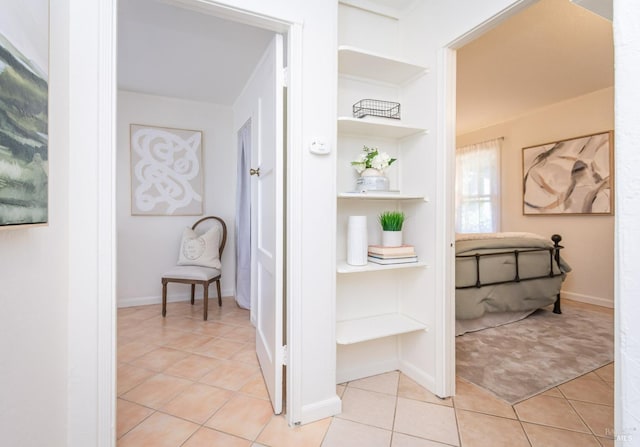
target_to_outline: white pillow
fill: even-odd
[[[195,231],[190,228],[185,228],[182,237],[178,262],[178,265],[187,265],[198,266],[221,269],[221,263],[219,257],[219,247],[221,236],[221,230],[218,226],[214,226],[202,235],[198,235]]]

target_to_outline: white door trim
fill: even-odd
[[[443,160],[438,164],[444,168],[438,173],[444,177],[437,180],[443,187],[437,202],[442,204],[442,217],[437,223],[436,228],[437,240],[444,241],[439,247],[441,254],[437,259],[444,259],[443,265],[436,265],[436,278],[441,278],[436,286],[436,296],[442,296],[444,301],[438,302],[436,311],[437,315],[436,342],[436,373],[437,395],[448,396],[455,394],[455,248],[455,215],[454,196],[455,172],[456,127],[456,51],[460,48],[514,15],[538,1],[539,0],[519,0],[475,27],[465,32],[441,48],[438,57],[438,65],[442,68],[438,77],[437,146],[444,148]]]
[[[293,22],[289,29],[286,49],[288,56],[288,78],[286,82],[287,93],[285,109],[286,121],[285,150],[287,151],[286,164],[285,188],[286,192],[285,203],[287,221],[285,225],[285,276],[284,280],[285,312],[285,343],[288,348],[288,363],[286,367],[286,404],[287,412],[285,416],[290,426],[298,423],[302,417],[302,370],[301,366],[302,352],[302,280],[302,212],[303,208],[302,185],[302,151],[292,149],[303,147],[302,128],[302,24]]]
[[[456,52],[446,47],[440,51],[438,62],[443,68],[438,79],[438,117],[437,147],[444,147],[442,154],[443,159],[437,163],[444,169],[439,169],[437,184],[442,185],[437,202],[442,205],[438,214],[443,216],[436,221],[436,240],[444,242],[437,245],[436,259],[444,259],[443,263],[436,263],[435,269],[436,287],[436,296],[443,298],[436,301],[436,326],[435,330],[436,342],[436,365],[435,374],[436,394],[442,397],[455,395],[455,234],[454,230],[455,220],[454,188],[455,182],[455,168],[456,66]]]
[[[116,68],[117,54],[117,9],[111,1],[100,2],[100,46],[104,40],[110,51],[99,51],[99,72],[98,80],[100,96],[98,100],[98,165],[99,169],[98,210],[98,311],[98,357],[98,402],[105,405],[98,405],[98,447],[108,447],[115,445],[117,407],[116,403],[117,353],[117,324],[116,265],[117,254],[116,207],[116,125],[117,72]]]
[[[81,395],[75,400],[70,397],[69,414],[76,416],[88,408],[98,408],[98,432],[94,434],[96,442],[78,442],[69,446],[80,447],[87,445],[115,446],[116,403],[115,388],[116,367],[115,352],[116,333],[115,220],[115,153],[117,77],[116,72],[117,0],[105,0],[100,3],[98,22],[99,36],[96,44],[98,64],[97,107],[99,113],[98,134],[94,140],[99,153],[98,173],[98,221],[99,261],[97,282],[93,290],[84,290],[86,296],[94,291],[98,299],[95,365],[87,365],[86,378],[82,379],[86,391],[91,391],[92,383],[97,384],[97,395],[92,399],[93,393]],[[208,0],[163,0],[169,2],[238,22],[287,34],[288,50],[287,61],[289,69],[287,104],[287,133],[286,137],[287,159],[287,227],[284,234],[285,240],[287,269],[285,290],[289,357],[287,376],[286,420],[292,426],[301,412],[301,369],[299,365],[302,353],[298,341],[302,339],[301,318],[301,276],[302,240],[300,231],[302,218],[302,178],[300,174],[303,152],[290,149],[302,147],[302,23],[275,17],[271,17]],[[70,220],[84,226],[86,222],[86,209],[70,213]],[[73,346],[91,344],[90,340],[70,338],[70,365],[73,365]],[[70,278],[82,277],[90,265],[78,263],[78,268],[70,270]],[[81,420],[69,429],[71,433],[83,425]],[[78,361],[87,362],[87,357],[78,354]],[[71,335],[74,323],[72,314],[69,323]],[[78,325],[86,329],[86,319]],[[74,237],[71,231],[70,245]],[[70,258],[75,252],[70,249]],[[78,259],[84,259],[77,253]]]
[[[116,64],[116,0],[97,2],[70,0],[68,12],[69,22],[82,25],[69,27],[67,36],[69,49],[68,64],[69,125],[68,207],[68,259],[60,259],[68,264],[68,301],[59,304],[66,305],[68,310],[67,333],[67,446],[72,447],[96,446],[110,447],[115,445],[116,395],[116,290],[115,267],[116,253],[115,196]]]

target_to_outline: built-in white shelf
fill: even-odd
[[[338,118],[338,131],[343,134],[371,136],[375,136],[398,139],[422,133],[428,133],[428,129],[404,125],[397,120],[385,118],[377,118],[373,117],[357,118],[344,116]]]
[[[428,267],[426,262],[418,260],[417,262],[396,264],[390,264],[386,265],[369,262],[363,266],[355,266],[348,264],[344,261],[337,261],[337,272],[345,274],[350,273],[357,273],[378,271],[403,269],[418,268],[424,268]]]
[[[428,329],[426,325],[402,314],[395,313],[350,320],[336,322],[336,338],[337,344],[346,345],[412,332]]]
[[[364,192],[342,192],[338,194],[338,199],[347,199],[370,200],[404,200],[408,201],[415,200],[423,200],[426,202],[430,201],[423,195],[415,194],[406,194],[398,192],[370,191],[366,191]]]
[[[396,59],[372,52],[354,47],[344,45],[338,47],[338,60],[339,72],[342,74],[366,78],[383,82],[395,84],[402,84],[422,73],[429,72],[427,67]]]

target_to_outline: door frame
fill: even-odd
[[[98,201],[103,204],[106,223],[97,226],[97,239],[104,248],[101,267],[97,269],[97,293],[99,297],[96,334],[97,360],[101,372],[97,377],[96,386],[100,393],[94,398],[98,413],[96,420],[86,421],[90,416],[76,418],[78,432],[85,421],[90,426],[97,425],[94,435],[98,446],[115,446],[116,406],[116,319],[117,299],[116,295],[115,166],[117,117],[115,107],[117,95],[117,19],[117,0],[105,0],[100,7],[100,39],[94,43],[98,55],[97,65],[100,76],[97,82],[99,94],[97,108],[103,111],[97,124],[102,137],[99,141],[100,167]],[[301,409],[301,368],[296,360],[301,358],[301,305],[302,287],[300,270],[302,255],[301,223],[302,219],[302,178],[301,174],[302,152],[290,149],[302,147],[302,24],[294,20],[272,17],[209,0],[164,0],[165,2],[214,16],[280,33],[286,36],[287,80],[285,148],[286,152],[286,195],[284,199],[287,212],[283,238],[285,242],[285,323],[285,329],[289,356],[286,371],[286,419],[290,426],[300,420]],[[84,393],[74,398],[75,393],[70,392],[70,413],[91,404]],[[86,327],[87,322],[73,316],[69,317],[70,333]],[[70,364],[85,360],[84,354],[70,352]],[[84,439],[76,445],[87,445]],[[79,266],[75,273],[86,268]]]
[[[456,109],[457,84],[456,59],[457,50],[508,19],[540,0],[517,0],[499,13],[458,36],[440,48],[438,56],[438,65],[443,68],[439,72],[437,105],[439,118],[437,136],[437,146],[444,148],[442,164],[443,168],[437,174],[444,177],[437,181],[443,186],[437,201],[442,204],[442,218],[437,223],[438,240],[445,241],[440,247],[445,262],[436,266],[436,277],[442,279],[437,285],[436,296],[444,296],[444,302],[440,302],[436,313],[441,317],[436,319],[437,355],[436,383],[441,385],[437,391],[443,396],[455,395],[456,369],[455,354],[455,193]]]
[[[302,295],[302,288],[300,268],[302,257],[302,239],[301,234],[302,218],[302,176],[300,175],[302,163],[302,153],[290,149],[302,146],[301,118],[302,112],[302,24],[296,21],[273,17],[245,10],[211,0],[163,0],[167,3],[181,6],[195,11],[286,35],[285,53],[287,62],[287,76],[285,82],[287,92],[285,108],[286,132],[284,136],[286,153],[285,180],[286,195],[284,201],[286,210],[283,240],[285,247],[283,252],[286,263],[283,268],[285,273],[284,292],[285,333],[288,347],[288,357],[285,375],[286,389],[286,411],[285,418],[290,426],[299,421],[302,408],[301,401],[301,370],[295,360],[301,358],[301,345],[296,341],[302,339],[301,316],[301,307],[299,299]]]

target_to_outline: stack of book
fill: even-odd
[[[404,245],[392,247],[388,247],[377,245],[370,245],[368,248],[368,261],[371,262],[384,265],[409,263],[413,263],[417,262],[417,257],[414,246],[410,245]]]

